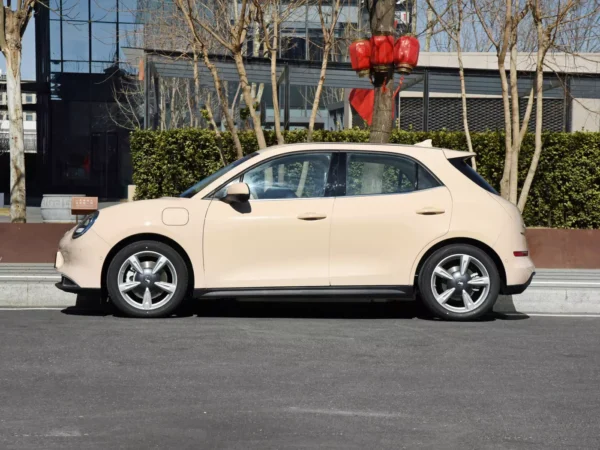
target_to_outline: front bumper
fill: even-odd
[[[110,249],[107,243],[96,233],[91,229],[78,239],[72,239],[72,230],[66,233],[60,241],[55,264],[57,271],[81,290],[96,289],[101,289],[101,277],[104,260]],[[65,287],[63,290],[75,288],[69,283],[62,283],[58,288]]]
[[[531,283],[535,274],[535,272],[533,272],[525,283],[516,285],[504,286],[502,290],[501,289],[501,294],[506,295],[515,295],[523,293],[528,287]]]
[[[57,288],[65,292],[79,294],[92,293],[96,293],[101,290],[98,288],[82,288],[74,282],[68,278],[62,275],[61,281],[55,284]]]

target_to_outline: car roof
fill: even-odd
[[[427,140],[413,145],[409,144],[382,144],[363,142],[365,143],[345,142],[324,142],[298,143],[278,145],[259,150],[258,153],[262,155],[284,153],[292,151],[319,150],[332,149],[344,151],[345,150],[354,151],[361,149],[371,151],[382,151],[403,154],[403,149],[408,149],[431,152],[443,152],[447,159],[462,158],[468,158],[476,155],[475,153],[466,151],[456,150],[434,147],[431,144],[431,140]]]

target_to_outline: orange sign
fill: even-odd
[[[98,209],[98,197],[72,197],[71,208],[71,213],[74,215],[83,215],[92,213]]]

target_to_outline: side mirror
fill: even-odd
[[[229,204],[236,203],[240,203],[247,202],[250,197],[250,191],[248,185],[245,183],[235,183],[229,186],[228,186],[224,197],[221,198],[222,201]]]

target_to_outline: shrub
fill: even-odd
[[[600,133],[544,133],[543,138],[543,149],[538,168],[524,213],[524,218],[528,226],[567,228],[600,228]],[[228,164],[236,158],[230,134],[223,132],[219,137],[212,131],[200,129],[179,129],[167,131],[139,130],[131,134],[131,149],[133,165],[133,180],[136,185],[137,198],[144,199],[178,195],[199,180],[212,173],[222,166],[220,148]],[[472,134],[473,147],[477,155],[477,171],[497,188],[502,176],[504,160],[504,135],[500,132],[491,131]],[[419,132],[395,130],[391,137],[391,143],[412,144],[431,138],[434,146],[459,150],[466,150],[465,133],[444,131],[428,132]],[[341,131],[314,131],[314,142],[368,142],[369,132],[365,130],[353,129]],[[525,178],[534,151],[534,137],[530,134],[525,137],[521,151],[520,164],[520,184]],[[257,150],[258,146],[253,131],[240,132],[240,140],[246,154]],[[286,143],[306,142],[306,130],[284,132]],[[266,131],[265,135],[268,145],[276,145],[275,132]]]

